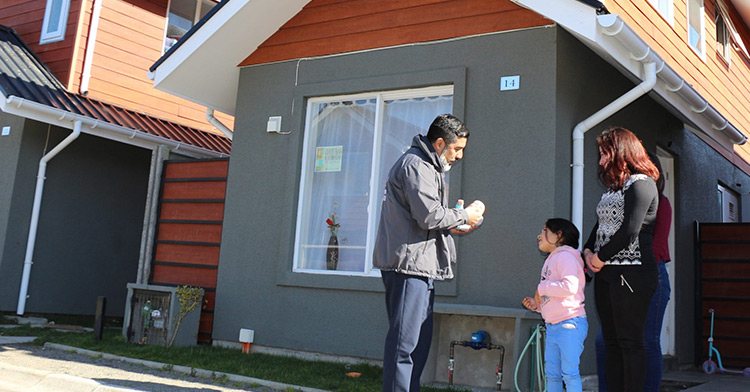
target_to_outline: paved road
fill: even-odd
[[[57,349],[46,349],[28,344],[0,345],[0,392],[122,392],[126,391],[169,392],[275,392],[280,390],[229,380],[223,383],[209,378],[193,377],[162,369],[152,369],[142,365],[104,358],[98,358]]]

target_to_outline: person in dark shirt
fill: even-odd
[[[654,225],[658,206],[658,193],[655,182],[659,177],[659,171],[649,158],[641,142],[631,131],[621,127],[612,127],[605,130],[597,139],[599,150],[599,179],[608,188],[597,205],[597,222],[584,248],[584,258],[589,269],[595,272],[595,299],[606,348],[606,372],[609,391],[642,392],[646,371],[646,355],[644,347],[644,327],[649,304],[657,285],[657,269],[652,245]]]
[[[661,344],[660,340],[664,316],[671,292],[669,277],[666,265],[671,259],[668,242],[672,218],[672,208],[668,198],[663,193],[665,182],[662,168],[658,156],[649,152],[649,157],[659,170],[660,176],[656,183],[659,194],[659,202],[656,219],[654,224],[653,247],[658,273],[658,285],[649,305],[644,331],[644,343],[647,357],[646,374],[643,392],[658,392],[663,372],[663,362]],[[608,392],[605,365],[606,359],[604,339],[600,328],[596,338],[596,349],[598,381],[598,392]]]

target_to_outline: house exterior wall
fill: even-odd
[[[472,134],[464,159],[451,173],[451,200],[461,197],[491,201],[482,230],[457,240],[458,252],[457,280],[438,284],[439,302],[518,307],[520,296],[534,286],[542,261],[532,242],[545,218],[565,213],[555,210],[554,199],[547,194],[549,189],[562,189],[569,178],[555,178],[553,171],[536,171],[538,181],[530,182],[523,168],[527,166],[526,150],[542,151],[534,167],[556,167],[559,158],[554,136],[554,87],[555,29],[541,28],[431,45],[394,49],[299,63],[299,83],[295,86],[296,61],[242,68],[238,102],[238,130],[233,143],[234,152],[230,164],[215,313],[214,339],[234,341],[240,328],[255,329],[255,344],[368,358],[380,358],[387,322],[383,303],[382,282],[378,278],[316,275],[292,273],[293,247],[304,127],[305,97],[414,87],[447,82],[454,82],[454,113],[466,120]],[[499,92],[499,76],[523,73],[521,91]],[[284,129],[292,132],[288,137],[263,132],[269,115],[283,115]],[[537,222],[519,231],[507,222]],[[518,269],[517,265],[528,265],[529,255],[539,263],[536,267]],[[523,205],[496,201],[527,199]],[[530,188],[515,186],[522,183]]]
[[[575,125],[633,87],[632,82],[560,28],[540,27],[427,45],[389,49],[322,59],[284,62],[242,68],[239,89],[237,127],[230,166],[215,311],[214,340],[236,341],[239,328],[255,329],[255,345],[374,359],[380,358],[387,325],[380,279],[293,273],[292,268],[304,129],[305,97],[416,87],[446,82],[454,82],[454,113],[465,120],[472,133],[465,158],[451,173],[450,198],[482,199],[488,205],[484,227],[470,235],[457,238],[458,260],[456,279],[437,284],[437,303],[519,308],[520,300],[535,288],[543,259],[533,241],[547,217],[570,217],[571,133]],[[677,356],[681,363],[694,361],[694,324],[692,220],[717,220],[716,184],[741,184],[736,190],[748,188],[748,176],[706,144],[657,101],[646,95],[586,133],[585,143],[584,223],[582,242],[587,239],[596,219],[594,210],[604,189],[596,177],[597,159],[596,136],[608,125],[622,125],[635,131],[651,152],[658,146],[674,155],[676,180],[675,223],[677,282],[673,293],[677,306]],[[590,329],[582,364],[583,374],[594,374],[594,338],[598,327],[592,285],[586,289]],[[266,122],[271,115],[282,115],[288,136],[263,133]],[[500,76],[520,75],[520,90],[498,91]],[[692,187],[695,178],[702,178],[700,186]]]
[[[704,18],[705,56],[702,57],[688,45],[687,30],[687,0],[674,0],[673,9],[673,23],[663,17],[650,1],[615,0],[605,3],[610,12],[619,14],[658,54],[737,128],[750,137],[750,58],[740,50],[731,49],[730,61],[726,61],[717,51],[716,28],[715,20],[717,12],[716,0],[704,0],[705,12]],[[724,0],[730,15],[738,32],[747,46],[750,42],[750,31],[734,8],[729,0]],[[739,156],[735,163],[750,175],[750,142],[733,148]]]
[[[205,120],[205,107],[153,88],[153,82],[146,77],[149,67],[161,57],[166,23],[168,0],[101,0],[102,6],[93,57],[88,92],[89,97],[143,112],[192,127],[221,133]],[[0,24],[14,28],[31,48],[69,91],[78,93],[80,89],[93,9],[94,0],[71,0],[68,22],[64,41],[38,45],[47,0],[7,0],[0,3]],[[233,117],[216,111],[215,116],[232,130]]]
[[[10,127],[9,135],[4,136],[0,136],[0,167],[5,169],[0,171],[0,239],[6,238],[7,232],[15,230],[9,224],[8,218],[11,212],[11,202],[13,195],[15,180],[17,174],[16,169],[20,152],[20,142],[22,135],[22,131],[24,124],[24,119],[16,116],[10,115],[0,112],[0,128],[5,127]],[[3,250],[6,245],[4,241],[0,241],[0,255],[3,255]],[[2,271],[4,259],[0,257],[0,271]]]
[[[39,43],[47,0],[5,0],[0,3],[0,24],[14,28],[29,46],[42,60],[45,64],[65,85],[71,76],[72,66],[74,62],[75,49],[80,20],[82,3],[88,0],[71,0],[70,5],[64,40],[41,45]]]
[[[93,314],[97,296],[107,296],[107,315],[121,317],[124,311],[126,283],[135,281],[151,153],[147,150],[126,145],[85,134],[83,134],[48,163],[29,289],[26,312],[34,313]],[[7,217],[0,216],[0,221],[13,228],[0,237],[0,244],[4,244],[0,269],[0,310],[15,311],[19,292],[39,160],[43,155],[58,143],[71,132],[27,119],[20,138],[13,139],[18,145],[15,175]]]

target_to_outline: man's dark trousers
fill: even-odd
[[[412,392],[419,391],[419,385],[420,377],[425,365],[429,351],[433,332],[433,313],[434,293],[433,280],[427,278],[403,274],[391,271],[381,271],[386,293],[386,305],[389,321],[389,330],[386,337],[384,354],[383,373],[383,392]]]

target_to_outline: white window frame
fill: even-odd
[[[64,40],[68,18],[70,4],[70,0],[60,0],[58,21],[58,28],[54,31],[49,32],[48,30],[52,20],[54,0],[47,0],[39,44],[41,45],[60,41]]]
[[[716,14],[714,24],[717,28],[716,35],[716,50],[725,61],[729,64],[731,64],[732,42],[732,36],[731,27],[728,21],[723,12],[719,10],[717,6]],[[718,24],[720,19],[724,25],[724,37],[719,37]],[[720,40],[726,40],[722,44],[723,48],[723,52],[719,46]]]
[[[659,0],[649,0],[649,2],[656,11],[672,26],[674,26],[674,4],[673,0],[667,0],[668,5],[667,6],[666,15],[659,7]]]
[[[705,62],[706,58],[705,41],[706,41],[705,24],[705,19],[706,15],[705,10],[705,0],[696,0],[700,2],[700,8],[698,12],[700,12],[699,18],[700,24],[698,34],[699,32],[699,37],[698,48],[694,47],[690,42],[690,26],[691,0],[686,1],[686,25],[687,29],[686,33],[688,46]]]
[[[173,0],[168,1],[166,17],[164,28],[164,35],[162,45],[162,55],[168,50],[165,49],[168,37],[167,34],[169,26],[169,17],[170,11],[172,7]],[[200,21],[202,12],[203,2],[202,0],[193,0],[196,4],[195,11],[193,17],[192,24],[191,28],[197,24]],[[209,0],[214,3],[212,7],[216,6],[221,0]]]
[[[309,132],[313,115],[312,110],[314,104],[322,102],[345,101],[353,101],[376,98],[375,128],[373,134],[373,158],[371,167],[368,206],[374,206],[382,201],[382,189],[377,189],[380,176],[381,142],[383,135],[383,112],[386,101],[390,100],[433,96],[440,95],[454,95],[454,86],[451,84],[422,88],[380,91],[356,94],[314,97],[307,100],[307,105],[305,121],[305,135],[303,143],[302,165],[296,222],[293,266],[292,271],[296,273],[303,273],[329,275],[380,277],[380,271],[372,266],[372,253],[380,217],[373,214],[368,215],[364,268],[364,272],[300,268],[299,264],[302,230],[305,212],[303,209],[306,204],[307,189],[311,186],[312,176],[307,174],[311,171],[310,162],[311,144],[313,137]]]

